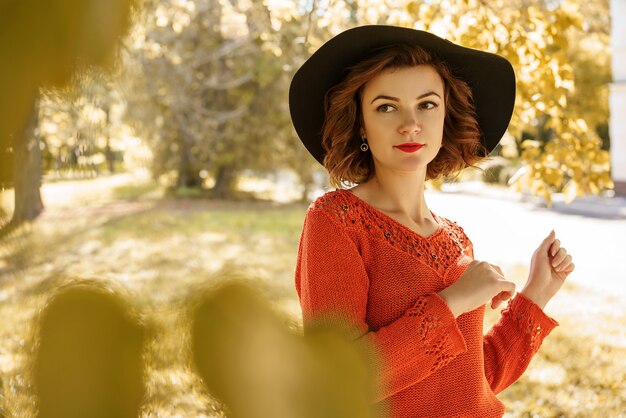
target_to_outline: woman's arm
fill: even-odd
[[[568,276],[574,271],[575,267],[571,257],[561,245],[560,240],[556,239],[555,231],[551,231],[549,235],[545,238],[532,255],[529,276],[526,284],[521,292],[525,296],[543,309],[549,301],[560,289]]]
[[[378,389],[374,395],[375,401],[380,401],[422,380],[466,350],[465,342],[452,313],[443,299],[434,293],[418,298],[412,307],[393,323],[371,332],[366,321],[369,281],[362,258],[355,244],[338,224],[334,223],[329,216],[320,210],[311,209],[307,214],[301,239],[296,270],[296,286],[301,303],[305,332],[319,326],[328,326],[340,329],[350,338],[358,342],[365,352],[371,352]]]
[[[557,293],[566,278],[574,269],[571,258],[561,246],[553,230],[542,242],[532,256],[529,278],[522,292],[517,295],[502,312],[502,317],[487,334],[484,339],[485,372],[493,391],[498,393],[517,380],[526,369],[530,361],[539,348],[543,340],[558,323],[544,313],[543,309],[548,301]]]
[[[485,374],[492,390],[497,394],[513,383],[523,374],[532,358],[539,349],[544,338],[559,324],[548,316],[535,304],[519,292],[502,312],[502,316],[484,337],[483,346],[484,350]]]

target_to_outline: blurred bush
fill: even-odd
[[[519,161],[500,157],[494,157],[483,165],[482,179],[484,182],[492,184],[507,185],[510,180],[519,168]]]

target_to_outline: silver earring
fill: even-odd
[[[360,146],[361,151],[363,152],[367,152],[369,149],[369,145],[364,141],[366,140],[365,136],[362,136],[363,143]]]

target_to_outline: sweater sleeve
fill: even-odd
[[[485,373],[488,381],[494,393],[499,393],[517,380],[526,369],[532,358],[539,349],[544,338],[558,325],[556,321],[546,315],[542,309],[524,296],[518,293],[502,311],[501,317],[498,321],[485,336],[483,344],[485,363]]]
[[[388,325],[375,330],[370,330],[366,318],[368,299],[369,280],[363,260],[354,242],[340,225],[333,222],[324,211],[311,209],[307,213],[301,238],[296,269],[296,287],[301,305],[305,333],[317,326],[338,328],[356,342],[366,352],[371,353],[370,361],[373,367],[377,386],[373,401],[378,402],[420,381],[447,364],[458,355],[466,351],[466,344],[452,313],[443,299],[434,293],[419,297],[412,306],[399,318]]]

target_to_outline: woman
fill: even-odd
[[[379,388],[375,394],[378,410],[392,417],[502,417],[505,408],[495,395],[519,378],[544,339],[557,324],[542,311],[574,268],[572,260],[552,231],[532,255],[529,278],[523,290],[515,296],[515,287],[497,266],[473,258],[472,243],[459,225],[430,211],[424,197],[424,182],[476,164],[496,146],[509,124],[515,97],[515,77],[509,62],[497,55],[461,47],[425,32],[391,26],[364,26],[345,31],[322,46],[295,74],[290,91],[290,107],[293,123],[304,145],[327,170],[336,189],[317,199],[308,209],[301,238],[295,279],[306,332],[317,326],[340,326],[354,339],[374,350]],[[484,336],[482,326],[486,302],[494,308],[511,298],[498,323]],[[342,186],[356,184],[349,190]]]

